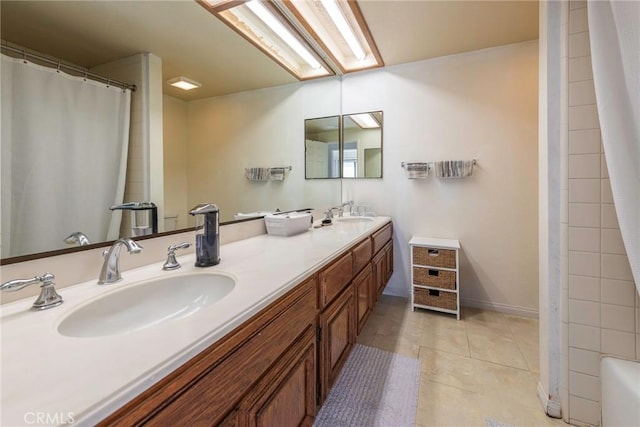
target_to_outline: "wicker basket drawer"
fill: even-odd
[[[442,270],[419,267],[413,267],[413,284],[454,290],[456,289],[456,272],[454,271]]]
[[[414,287],[414,303],[416,304],[434,307],[451,310],[457,310],[457,295],[451,292],[417,288]]]
[[[423,247],[413,247],[413,264],[423,265],[427,266],[449,268],[456,269],[456,251],[454,250],[443,249]]]

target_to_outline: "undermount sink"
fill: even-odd
[[[338,217],[333,219],[338,222],[352,223],[356,223],[373,222],[374,218],[370,217],[358,216],[348,216],[344,217]]]
[[[107,294],[77,308],[61,321],[57,329],[60,334],[71,337],[98,337],[132,332],[170,321],[187,317],[221,300],[235,288],[235,280],[227,275],[216,273],[198,273],[167,276],[141,281]]]

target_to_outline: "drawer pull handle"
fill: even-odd
[[[428,292],[430,296],[436,296],[436,297],[440,295],[440,291],[431,289],[429,289]]]
[[[439,256],[439,250],[435,249],[428,249],[428,256],[432,257],[436,257]]]
[[[438,276],[440,272],[439,270],[435,270],[429,269],[428,271],[428,275],[431,276]]]

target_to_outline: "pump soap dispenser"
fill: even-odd
[[[112,206],[111,205],[110,210],[128,210],[131,214],[131,237],[148,235],[158,233],[157,206],[152,202],[144,202],[130,202]]]
[[[217,205],[208,203],[195,206],[189,213],[196,217],[196,258],[195,267],[204,267],[216,265],[220,263],[219,248],[219,210]]]

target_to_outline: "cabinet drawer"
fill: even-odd
[[[434,307],[451,310],[457,310],[457,294],[451,292],[417,288],[414,287],[414,303],[417,304]]]
[[[435,248],[421,247],[413,247],[413,264],[435,267],[451,268],[456,269],[456,251],[452,250]]]
[[[357,274],[359,272],[370,262],[372,254],[372,243],[371,239],[367,238],[353,249],[353,274]]]
[[[413,280],[415,285],[419,285],[455,290],[456,288],[456,272],[454,271],[442,270],[419,267],[413,267]]]
[[[392,227],[391,223],[389,223],[383,227],[383,228],[376,232],[372,235],[373,249],[373,253],[375,254],[384,247],[387,242],[392,238]]]
[[[321,309],[323,308],[339,294],[351,280],[353,276],[353,259],[350,251],[331,265],[323,270],[319,274],[319,305]]]

